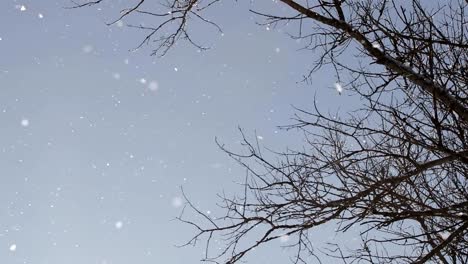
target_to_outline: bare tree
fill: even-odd
[[[373,0],[278,0],[278,5],[284,4],[290,7],[288,14],[270,14],[254,11],[267,24],[279,26],[288,23],[297,25],[298,32],[292,37],[306,42],[306,49],[320,51],[320,55],[313,65],[309,75],[323,67],[332,67],[336,72],[338,88],[361,97],[364,104],[349,115],[325,115],[314,101],[310,111],[298,109],[294,124],[283,128],[303,130],[307,144],[299,151],[290,150],[277,154],[275,160],[267,159],[257,145],[244,136],[245,152],[233,153],[220,144],[222,148],[248,170],[243,193],[235,197],[221,196],[225,215],[216,219],[201,212],[188,200],[188,208],[202,216],[202,221],[187,220],[181,216],[180,220],[194,226],[198,232],[188,244],[203,240],[206,244],[206,260],[218,263],[237,263],[255,248],[286,235],[291,238],[290,246],[296,250],[293,261],[297,263],[307,263],[307,257],[316,255],[319,250],[311,245],[310,232],[322,226],[336,226],[336,232],[345,233],[355,226],[363,226],[360,247],[345,250],[338,244],[323,245],[321,252],[344,262],[383,263],[468,263],[468,26],[467,15],[468,1],[452,0],[428,3],[424,1]],[[171,0],[163,4],[166,12],[154,13],[143,9],[145,0],[141,0],[123,11],[117,21],[131,15],[149,15],[161,20],[158,27],[132,26],[149,31],[141,45],[154,41],[156,48],[153,54],[164,54],[179,40],[184,39],[201,48],[186,31],[190,21],[197,19],[219,28],[216,24],[203,17],[203,11],[221,1]],[[223,250],[211,254],[212,242],[219,237],[223,242]],[[74,4],[76,8],[99,4],[102,0]],[[357,57],[353,62],[343,59],[344,54]],[[168,35],[162,34],[164,26],[174,30]]]

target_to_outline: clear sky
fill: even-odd
[[[261,144],[282,151],[287,146],[300,146],[303,140],[296,134],[279,130],[277,126],[292,123],[293,106],[308,109],[315,94],[325,110],[343,108],[352,99],[345,93],[339,97],[334,87],[336,79],[331,71],[322,71],[312,76],[312,84],[300,83],[313,57],[311,51],[299,51],[303,44],[290,39],[286,33],[293,32],[294,28],[258,26],[260,19],[247,11],[251,7],[283,12],[287,8],[270,1],[262,8],[246,2],[227,1],[208,15],[223,28],[224,36],[210,29],[197,28],[194,37],[212,48],[202,53],[185,43],[180,43],[163,58],[150,57],[151,46],[146,46],[135,52],[131,51],[143,37],[142,32],[119,25],[107,26],[104,23],[117,17],[122,1],[113,6],[106,5],[79,10],[63,9],[71,4],[66,0],[1,0],[0,8],[0,263],[63,264],[155,264],[198,263],[204,248],[176,248],[194,234],[191,228],[173,220],[180,212],[180,185],[201,210],[216,215],[216,194],[220,192],[234,193],[240,189],[235,183],[243,179],[246,172],[216,147],[215,138],[237,150],[241,137],[236,127],[241,126],[250,137],[258,136]],[[266,250],[258,249],[248,263],[284,263],[289,255],[278,240]],[[324,232],[313,239],[319,243],[332,239],[333,233]]]

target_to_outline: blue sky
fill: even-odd
[[[309,51],[301,51],[302,43],[290,39],[286,33],[296,30],[292,27],[269,28],[257,25],[261,20],[247,10],[252,7],[285,12],[285,8],[273,2],[261,7],[248,3],[225,2],[208,15],[223,28],[224,35],[204,27],[194,32],[195,37],[212,48],[202,53],[186,43],[180,43],[163,58],[151,57],[151,45],[132,52],[143,36],[142,32],[117,25],[109,26],[104,25],[118,15],[120,1],[114,6],[107,5],[79,10],[63,9],[71,3],[65,0],[27,1],[6,0],[0,2],[0,122],[0,263],[19,263],[52,264],[197,263],[203,252],[202,247],[180,249],[174,246],[183,243],[193,234],[192,229],[173,220],[180,212],[181,185],[201,210],[217,214],[216,194],[220,192],[235,193],[240,187],[235,183],[244,178],[246,172],[215,146],[215,138],[236,150],[241,136],[236,128],[240,125],[251,138],[258,134],[262,145],[281,150],[288,146],[301,146],[304,141],[296,134],[279,130],[276,126],[290,124],[294,106],[307,109],[315,96],[326,111],[341,109],[352,100],[345,92],[340,97],[334,89],[335,75],[325,70],[312,76],[312,84],[301,83],[303,75],[308,73],[313,54]],[[283,263],[289,256],[279,241],[267,249],[259,249],[250,259],[252,263]],[[318,230],[317,243],[333,238],[327,232]],[[139,22],[151,23],[151,19]]]

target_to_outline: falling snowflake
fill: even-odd
[[[144,78],[142,78],[138,81],[142,84],[146,84],[147,82],[148,81]]]
[[[38,16],[39,20],[40,19],[44,18],[43,14],[41,13],[39,13]]]
[[[148,89],[152,91],[157,91],[159,87],[158,83],[155,81],[151,81],[148,86]]]
[[[449,238],[451,234],[450,232],[443,232],[439,234],[442,239],[445,240]]]
[[[94,49],[92,45],[85,45],[82,49],[83,52],[86,53],[91,53]]]
[[[122,229],[123,225],[123,222],[121,221],[117,221],[115,224],[115,228],[118,229]]]
[[[214,169],[218,169],[224,166],[220,163],[212,163],[214,164],[210,164],[210,167]]]
[[[183,204],[183,202],[182,198],[178,197],[174,197],[172,200],[172,206],[176,208],[178,208],[182,206]]]
[[[373,43],[372,46],[373,48],[377,49],[382,50],[381,46],[377,43]]]
[[[21,121],[21,125],[24,127],[28,127],[29,125],[29,120],[27,119],[22,119]]]
[[[9,250],[12,252],[16,251],[17,247],[16,244],[12,244],[11,246],[10,244]]]
[[[22,11],[23,12],[27,10],[26,6],[25,5],[21,5],[19,8],[21,12]]]
[[[280,242],[284,243],[289,241],[290,238],[289,235],[285,235],[287,234],[280,236]]]
[[[341,84],[339,83],[335,83],[334,85],[338,93],[341,95],[342,91],[343,93],[343,88]]]

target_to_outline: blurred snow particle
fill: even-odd
[[[119,27],[123,27],[124,24],[123,21],[120,20],[116,22],[116,25]]]
[[[121,77],[119,73],[113,73],[113,78],[117,80],[119,80]]]
[[[277,47],[275,50],[276,53],[279,53],[280,52],[280,48]]]
[[[19,5],[19,10],[23,12],[27,10],[27,9],[25,5],[21,5],[20,7]]]
[[[148,86],[149,90],[153,91],[157,91],[159,87],[158,83],[155,81],[151,81]]]
[[[373,43],[372,46],[373,48],[377,49],[382,50],[381,46],[377,43]]]
[[[21,124],[24,128],[25,127],[29,126],[29,120],[27,119],[23,119],[21,120]]]
[[[138,81],[142,84],[146,84],[147,82],[148,81],[144,78],[142,78]]]
[[[338,93],[341,95],[342,91],[343,93],[343,88],[341,84],[339,83],[335,83],[334,85]]]
[[[451,234],[450,232],[444,232],[439,234],[442,239],[444,240],[448,239]]]
[[[123,222],[121,221],[117,221],[115,224],[115,228],[117,229],[121,229],[123,226]]]
[[[85,45],[82,49],[83,52],[86,53],[91,53],[94,49],[92,45]]]
[[[12,252],[16,251],[17,247],[16,244],[12,244],[11,246],[10,244],[9,250]]]
[[[176,71],[177,73],[178,69],[177,66],[176,68],[175,66],[174,71]]]
[[[183,202],[182,198],[178,197],[174,197],[172,200],[172,206],[176,208],[178,208],[182,206],[183,204]]]
[[[257,136],[257,139],[262,140],[264,139],[263,136]]]
[[[287,234],[280,236],[280,242],[284,243],[289,241],[289,237],[290,239],[289,235],[285,235]]]
[[[43,14],[41,13],[39,13],[38,16],[39,20],[40,19],[44,18]]]
[[[210,167],[213,169],[218,169],[224,166],[222,165],[224,164],[218,163],[213,163],[209,165],[211,166]]]

